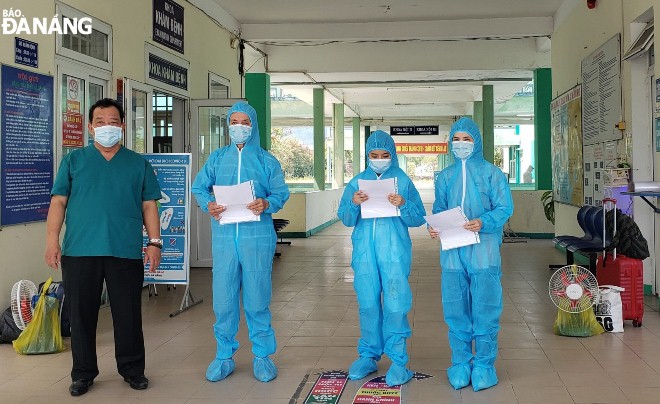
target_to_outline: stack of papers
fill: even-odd
[[[225,186],[214,185],[213,189],[217,204],[227,208],[221,215],[219,224],[225,224],[254,221],[260,221],[260,216],[254,214],[251,210],[247,208],[248,204],[255,200],[254,186],[253,181],[249,181],[237,185]]]
[[[473,244],[479,243],[480,241],[478,232],[473,232],[462,228],[469,221],[459,206],[452,209],[429,216],[425,216],[427,223],[434,229],[439,232],[442,250],[448,250]]]
[[[400,216],[399,208],[391,204],[388,199],[389,194],[396,194],[397,187],[396,178],[390,178],[379,180],[366,180],[358,179],[358,184],[359,190],[363,191],[368,196],[368,200],[361,204],[361,217],[364,219],[370,218],[391,217]]]

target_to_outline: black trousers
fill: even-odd
[[[71,376],[74,381],[80,379],[93,379],[99,374],[96,351],[96,334],[103,283],[105,279],[110,303],[114,329],[115,355],[119,374],[126,377],[144,374],[145,362],[145,352],[142,328],[141,299],[144,272],[142,259],[128,259],[112,257],[78,257],[62,256],[62,267],[64,286],[66,295],[65,302],[69,305],[71,326],[71,346],[73,361]]]

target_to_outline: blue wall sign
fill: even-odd
[[[38,66],[38,44],[15,36],[15,63],[25,65],[30,67],[37,68]]]
[[[149,53],[149,78],[159,81],[184,90],[188,90],[188,81],[187,79],[188,69],[159,57],[153,54]]]
[[[183,54],[184,52],[184,8],[173,1],[167,0],[153,0],[153,40],[158,43],[162,44]]]
[[[0,192],[0,225],[10,225],[45,220],[50,202],[50,193],[53,182],[53,77],[27,71],[4,65],[1,69],[1,82],[2,94],[0,102],[1,117],[0,134],[0,169],[1,173]]]

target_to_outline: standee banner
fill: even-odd
[[[149,268],[145,266],[144,279],[145,283],[188,284],[189,280],[190,208],[191,164],[191,154],[187,153],[181,154],[171,153],[173,154],[142,154],[153,167],[160,185],[163,197],[158,201],[161,237],[163,241],[162,258],[158,270],[154,273],[149,272]],[[143,245],[146,245],[148,237],[145,229],[143,233],[144,241]]]
[[[4,65],[1,68],[1,88],[2,94],[0,104],[1,115],[0,140],[0,169],[1,173],[0,194],[0,225],[10,225],[45,220],[48,211],[53,178],[53,77],[27,71]]]

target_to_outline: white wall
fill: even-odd
[[[512,193],[514,204],[514,213],[510,220],[510,226],[513,231],[517,233],[541,233],[550,234],[554,233],[554,226],[546,219],[540,198],[545,191],[540,190],[536,191],[527,190],[523,191],[513,190]]]
[[[287,202],[282,210],[273,216],[277,218],[286,219],[290,221],[284,232],[297,233],[305,233],[329,222],[337,220],[337,213],[339,202],[343,193],[344,188],[321,191],[316,191],[300,193],[292,193],[290,198]]]
[[[144,53],[146,42],[190,61],[189,88],[191,98],[208,98],[208,71],[213,72],[230,80],[232,97],[241,97],[241,80],[238,74],[236,50],[230,48],[230,34],[189,3],[178,1],[184,8],[184,25],[185,55],[179,54],[151,41],[152,13],[152,2],[148,0],[141,1],[127,0],[98,1],[80,0],[65,0],[64,3],[112,26],[113,38],[113,67],[110,97],[116,97],[116,79],[126,77],[146,83]],[[0,311],[8,306],[11,287],[19,279],[29,279],[37,283],[51,275],[60,280],[60,272],[54,273],[44,264],[43,256],[45,243],[45,222],[3,227],[0,231]],[[55,56],[55,37],[40,35],[18,35],[39,44],[39,69],[32,69],[19,65],[14,66],[44,74],[56,76]],[[26,17],[52,18],[55,14],[55,2],[51,0],[12,1],[1,0],[0,9],[19,8]],[[13,36],[6,35],[0,42],[0,63],[14,65]],[[57,96],[57,77],[55,77],[55,100]]]
[[[581,81],[580,61],[617,33],[621,34],[622,52],[626,51],[636,37],[630,33],[630,24],[645,12],[654,6],[654,21],[659,21],[657,0],[609,0],[598,2],[595,9],[590,10],[583,4],[576,5],[555,28],[552,38],[552,74],[553,96],[563,93]],[[632,108],[645,108],[639,104],[639,97],[645,96],[636,88],[633,93],[632,74],[640,75],[639,69],[632,71],[630,62],[623,61],[621,78],[623,99],[622,120],[626,122],[627,132],[632,133],[633,143],[639,146],[634,148],[638,153],[638,159],[633,155],[630,161],[635,172],[635,162],[643,163],[644,158],[638,152],[649,153],[641,145],[648,143],[648,139],[638,139],[639,136],[645,137],[652,136],[648,129],[632,131],[632,128],[649,128],[642,122],[635,122],[634,118],[648,116],[632,112]],[[556,204],[556,234],[582,234],[575,220],[578,207]],[[648,214],[639,215],[637,206],[644,206],[635,203],[635,214],[642,230],[649,234],[659,232],[657,216]],[[655,286],[657,268],[652,268],[655,264],[645,260],[644,283]],[[660,177],[660,159],[658,153],[654,153],[654,173],[653,180],[657,181]],[[639,178],[648,178],[652,173],[639,173]],[[656,239],[655,252],[650,244],[652,256],[660,246]],[[658,78],[658,67],[656,63],[655,74]],[[617,150],[623,150],[622,144]],[[648,225],[655,220],[655,225]],[[637,164],[641,166],[648,164]]]

